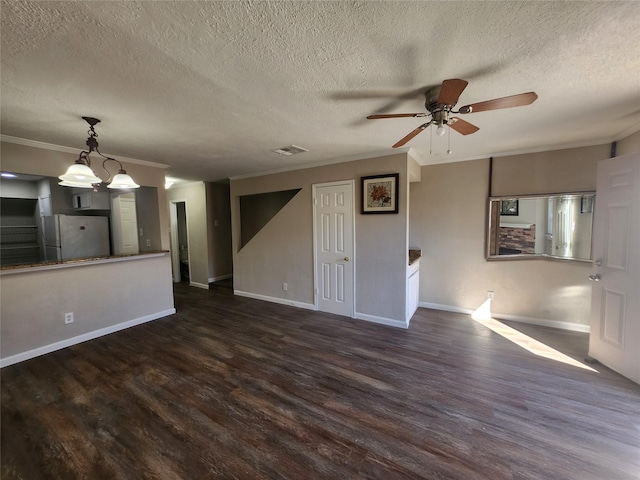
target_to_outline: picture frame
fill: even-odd
[[[519,203],[518,199],[505,199],[500,201],[500,216],[519,216]]]
[[[399,192],[399,173],[388,174],[361,177],[362,196],[361,211],[362,214],[398,214]]]
[[[581,198],[581,208],[580,213],[592,213],[593,209],[594,195],[583,195]]]

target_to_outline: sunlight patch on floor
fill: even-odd
[[[598,373],[596,370],[574,359],[519,331],[514,329],[491,317],[491,300],[487,299],[472,315],[472,319],[483,325],[498,334],[534,354],[539,356]]]

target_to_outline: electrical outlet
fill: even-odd
[[[64,314],[64,323],[66,324],[70,324],[74,322],[74,316],[73,312],[69,312]]]
[[[494,291],[487,291],[487,298],[491,300],[494,300],[494,295],[495,297]]]
[[[287,291],[288,290],[288,286],[287,283],[283,283],[282,286],[283,291]]]
[[[146,240],[146,245],[147,247],[151,247],[151,240],[149,239]]]

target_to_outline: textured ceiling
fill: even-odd
[[[424,112],[424,90],[452,77],[470,81],[458,105],[535,90],[540,98],[530,106],[465,115],[464,119],[481,128],[468,137],[451,132],[451,154],[446,154],[448,136],[438,137],[427,130],[407,144],[425,164],[611,142],[640,128],[640,2],[426,2],[233,2],[229,1],[161,2],[110,1],[58,2],[1,1],[1,134],[8,136],[82,149],[88,128],[80,116],[94,116],[103,120],[97,127],[102,153],[169,164],[168,174],[186,179],[215,180],[246,174],[387,153],[395,142],[425,121],[418,118],[365,120],[370,113]],[[289,158],[270,151],[293,143],[310,151]]]

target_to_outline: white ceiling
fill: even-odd
[[[213,181],[247,174],[389,153],[390,146],[426,120],[418,118],[365,120],[370,113],[425,112],[423,91],[451,77],[469,80],[458,106],[534,90],[540,98],[530,106],[465,115],[464,119],[481,128],[469,137],[451,132],[451,154],[447,156],[447,135],[438,138],[427,130],[407,144],[425,164],[611,142],[640,129],[640,2],[531,2],[394,2],[339,2],[205,1],[177,2],[133,1],[32,2],[1,1],[1,134],[9,136],[83,149],[88,126],[80,116],[95,116],[103,121],[96,127],[102,153],[168,164],[168,174],[185,179]],[[310,151],[289,158],[270,151],[293,144]]]

